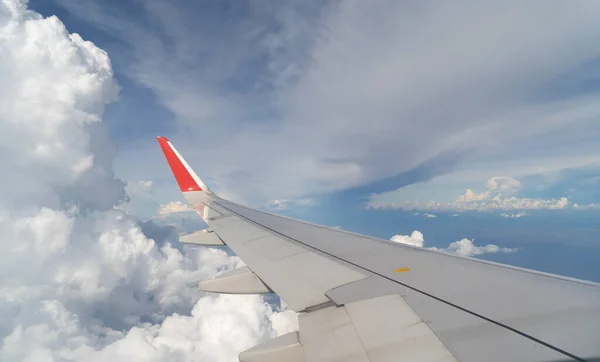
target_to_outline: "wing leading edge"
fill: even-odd
[[[274,291],[299,314],[299,331],[267,342],[240,354],[241,361],[401,361],[600,361],[600,285],[504,265],[428,251],[299,221],[251,209],[220,198],[210,191],[166,138],[158,137],[159,142],[185,198],[204,220],[210,228],[182,238],[183,242],[211,245],[228,245],[250,268],[201,283],[200,288],[210,285],[213,291],[232,293]]]

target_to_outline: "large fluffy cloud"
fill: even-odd
[[[3,171],[0,177],[0,361],[81,361],[106,360],[149,361],[156,360],[191,361],[233,361],[237,352],[294,325],[288,311],[281,315],[259,297],[204,296],[190,285],[217,272],[241,266],[241,261],[222,250],[204,249],[175,249],[168,241],[149,238],[138,221],[115,207],[126,201],[125,184],[114,177],[112,166],[115,150],[102,119],[104,104],[117,100],[119,88],[114,79],[108,54],[75,34],[70,34],[57,17],[44,18],[26,9],[26,1],[0,0],[0,128],[0,167]],[[148,182],[138,184],[140,192],[151,186]]]
[[[44,300],[36,309],[35,322],[19,325],[4,339],[2,347],[2,357],[8,360],[39,361],[140,361],[208,361],[225,362],[236,361],[239,351],[251,347],[258,340],[273,337],[277,332],[270,327],[276,315],[259,296],[220,296],[201,298],[189,315],[174,314],[163,319],[161,324],[141,323],[127,330],[119,331],[98,325],[92,326],[58,301]]]

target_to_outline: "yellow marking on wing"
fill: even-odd
[[[395,270],[393,271],[395,272],[406,272],[410,271],[410,268],[402,267],[403,268],[399,268]]]

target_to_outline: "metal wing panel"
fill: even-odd
[[[336,361],[377,362],[417,361],[426,362],[456,362],[457,360],[423,321],[398,294],[353,302],[341,307],[330,307],[299,316],[300,336],[305,349],[306,362],[332,362]]]
[[[300,329],[300,340],[304,347],[304,351],[306,362],[332,362],[336,361],[361,362],[370,362],[359,337],[345,308],[330,307],[306,314],[300,315],[298,320]]]
[[[376,276],[357,281],[331,290],[327,294],[336,304],[348,306],[360,303],[366,299],[371,299],[395,294],[402,297],[418,316],[427,316],[422,319],[457,359],[464,362],[471,361],[501,362],[508,361],[518,362],[535,361],[561,361],[566,359],[572,360],[565,355],[505,328],[445,303],[440,302],[425,295],[398,284]],[[402,324],[403,318],[390,314],[386,320],[393,324]],[[387,314],[387,308],[380,307],[366,313],[373,317],[380,313]]]
[[[425,321],[441,340],[461,362],[477,361],[496,362],[529,362],[533,361],[540,362],[563,362],[576,360],[565,354],[499,325],[478,317],[472,314],[456,308],[448,304],[442,303],[425,295],[407,288],[401,295],[419,316],[425,316]]]
[[[248,222],[235,216],[228,216],[212,221],[208,219],[207,223],[211,229],[215,231],[224,242],[229,246],[233,248],[234,245],[241,244],[263,237],[273,235],[270,231]]]
[[[364,278],[369,275],[355,270],[323,256],[312,250],[255,225],[234,215],[230,215],[213,221],[207,220],[208,224],[231,249],[274,291],[295,311],[303,311],[319,304],[330,302],[325,293],[332,288]]]
[[[403,361],[417,361],[456,362],[457,360],[423,320],[419,317],[400,295],[396,294],[349,303],[345,307],[360,338],[364,348],[367,352],[372,362]]]
[[[308,248],[313,248],[333,259],[341,260],[393,282],[405,286],[434,300],[436,306],[443,304],[470,314],[489,323],[496,324],[518,335],[559,351],[568,358],[600,357],[600,289],[597,284],[583,282],[557,276],[515,268],[468,258],[458,257],[407,246],[322,227],[249,209],[229,202],[218,201],[223,207],[274,232],[289,238]],[[393,271],[401,267],[410,268],[410,272],[398,273]],[[429,320],[428,310],[421,310],[421,317]]]

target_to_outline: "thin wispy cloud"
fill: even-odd
[[[513,219],[517,219],[522,217],[527,215],[525,214],[527,213],[521,212],[517,213],[501,213],[500,215],[505,218]]]
[[[112,10],[105,2],[59,1],[75,15],[122,39],[127,45],[117,59],[131,78],[154,91],[159,103],[175,115],[173,136],[191,156],[191,163],[203,166],[202,172],[215,178],[222,190],[236,197],[247,194],[261,205],[267,200],[290,199],[364,185],[430,165],[426,172],[412,172],[408,182],[415,183],[459,167],[475,169],[487,162],[501,158],[507,162],[534,161],[540,156],[529,149],[547,150],[543,156],[567,167],[598,150],[600,107],[594,92],[567,92],[564,87],[569,81],[584,84],[588,75],[583,69],[600,57],[597,41],[600,31],[596,16],[599,5],[593,2],[548,6],[543,2],[504,1],[502,5],[472,2],[442,4],[425,1],[409,5],[402,2],[287,2],[267,5],[259,2],[238,4],[232,12],[209,13],[200,2],[191,6],[161,0],[137,4],[137,16]],[[150,172],[132,164],[129,172]],[[385,185],[391,191],[398,185]],[[580,137],[582,128],[588,137]]]
[[[267,209],[280,210],[278,211],[286,210],[292,208],[316,206],[316,201],[311,198],[303,198],[301,199],[290,200],[284,199],[280,199],[270,200],[267,205]]]

